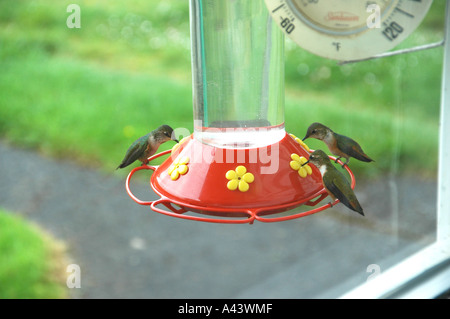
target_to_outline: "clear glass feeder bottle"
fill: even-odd
[[[226,1],[208,0],[190,0],[191,21],[194,121],[194,137],[204,143],[220,148],[255,148],[267,146],[278,142],[285,136],[284,121],[284,38],[283,34],[272,20],[263,1],[233,0]]]

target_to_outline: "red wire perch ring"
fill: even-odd
[[[219,223],[237,224],[252,223],[256,220],[263,222],[280,222],[300,218],[320,212],[337,204],[340,200],[335,200],[334,203],[328,203],[315,209],[287,216],[266,218],[261,216],[268,215],[289,210],[301,205],[314,206],[328,196],[327,192],[324,188],[311,196],[305,200],[281,205],[273,205],[269,207],[255,208],[247,208],[207,207],[200,206],[187,203],[166,197],[161,194],[151,186],[153,189],[161,198],[154,201],[143,201],[139,199],[131,192],[130,185],[131,178],[137,171],[144,170],[150,170],[154,171],[159,167],[145,164],[135,168],[129,173],[126,179],[126,190],[130,197],[137,203],[141,205],[148,206],[154,211],[168,216],[196,221]],[[235,219],[223,219],[186,215],[184,214],[190,211],[212,216],[232,217]],[[356,183],[354,175],[347,164],[343,166],[348,173],[351,179],[351,188],[354,189]],[[151,156],[149,162],[161,156],[171,153],[170,149]],[[343,165],[343,162],[339,160],[336,161],[336,157],[328,156],[332,160]],[[156,207],[161,204],[169,210],[169,211]],[[235,217],[247,217],[238,219]],[[179,206],[178,208],[173,205]]]
[[[277,222],[289,220],[303,217],[317,213],[329,208],[341,202],[337,199],[332,203],[328,203],[322,206],[308,211],[295,214],[289,216],[270,218],[262,218],[256,215],[256,219],[262,222]],[[304,205],[310,206],[314,206],[328,196],[328,194],[324,188],[321,194],[319,198],[318,198],[313,202],[308,201]],[[343,166],[348,173],[351,179],[351,188],[354,189],[356,184],[356,181],[353,173],[348,166],[349,165],[345,165]],[[341,160],[337,160],[337,158],[329,155],[330,159],[342,165],[345,164]],[[310,153],[314,152],[314,150],[310,150]]]
[[[242,223],[253,223],[256,215],[250,210],[242,210],[219,208],[208,207],[207,211],[201,207],[180,202],[160,195],[160,199],[153,201],[143,201],[139,199],[131,192],[129,184],[132,175],[139,170],[151,170],[155,171],[157,167],[147,165],[143,165],[133,169],[129,174],[126,180],[126,190],[129,195],[137,204],[150,206],[153,211],[169,216],[197,221],[207,222],[244,224]],[[189,208],[193,211],[199,211],[204,214],[214,215],[223,215],[227,213],[231,213],[235,216],[240,212],[243,214],[239,217],[247,217],[247,219],[221,219],[201,217],[189,215],[182,215],[185,213],[191,211],[185,208]],[[161,204],[171,211],[169,211],[156,207]],[[179,206],[179,208],[174,207],[173,205]]]
[[[192,220],[196,221],[222,223],[253,223],[255,216],[250,210],[241,210],[243,216],[249,217],[246,219],[223,219],[207,218],[189,215],[183,215],[184,213],[189,212],[185,207],[195,210],[200,210],[205,214],[209,214],[213,215],[222,213],[233,213],[234,217],[239,212],[234,209],[216,208],[209,207],[206,212],[203,208],[174,200],[158,194],[161,198],[154,201],[143,201],[137,198],[132,192],[130,188],[130,182],[131,178],[137,171],[144,170],[150,170],[155,171],[158,167],[144,164],[133,169],[126,178],[126,190],[130,197],[137,203],[141,205],[148,206],[154,211],[168,216]],[[171,150],[167,150],[154,155],[148,159],[149,162],[161,156],[171,153]],[[156,207],[161,204],[171,211],[164,210],[158,207]],[[180,207],[179,208],[173,207],[174,204]],[[156,193],[159,193],[155,190]]]
[[[144,169],[147,170],[151,170],[155,171],[157,167],[156,166],[152,166],[145,164],[142,165],[133,169],[128,175],[126,179],[126,183],[125,184],[126,190],[130,197],[137,203],[141,205],[153,205],[151,204],[155,201],[142,201],[137,198],[131,191],[130,186],[130,182],[132,175],[136,172]],[[168,150],[161,152],[152,156],[148,158],[148,162],[149,162],[159,157],[170,153],[171,151],[172,150]]]

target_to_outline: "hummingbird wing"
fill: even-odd
[[[333,177],[329,178],[325,175],[323,179],[325,188],[335,196],[339,201],[352,210],[364,215],[363,210],[358,201],[349,183],[343,174],[336,170],[333,174]],[[324,174],[329,174],[328,172]]]
[[[374,161],[369,156],[365,154],[360,145],[354,140],[348,137],[343,135],[339,135],[339,137],[337,140],[337,147],[343,152],[348,155],[361,161],[368,162]]]
[[[127,151],[125,156],[118,168],[123,168],[129,165],[140,158],[144,153],[148,145],[147,138],[148,137],[144,136],[135,141],[129,148]]]

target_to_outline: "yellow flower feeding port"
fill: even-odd
[[[177,180],[180,176],[181,175],[185,175],[188,171],[188,164],[190,160],[189,157],[186,156],[181,158],[179,157],[175,160],[169,168],[167,172],[171,179],[173,180]]]
[[[242,192],[245,192],[249,190],[249,184],[253,182],[254,180],[254,175],[251,173],[247,172],[247,170],[245,166],[240,165],[234,170],[230,170],[227,172],[225,176],[229,181],[227,184],[228,189],[233,191],[237,189]]]

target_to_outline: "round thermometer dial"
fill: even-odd
[[[419,25],[429,10],[432,0],[287,0],[265,0],[268,9],[274,20],[284,32],[284,33],[301,47],[319,56],[337,60],[349,60],[366,58],[390,50],[409,36]]]

